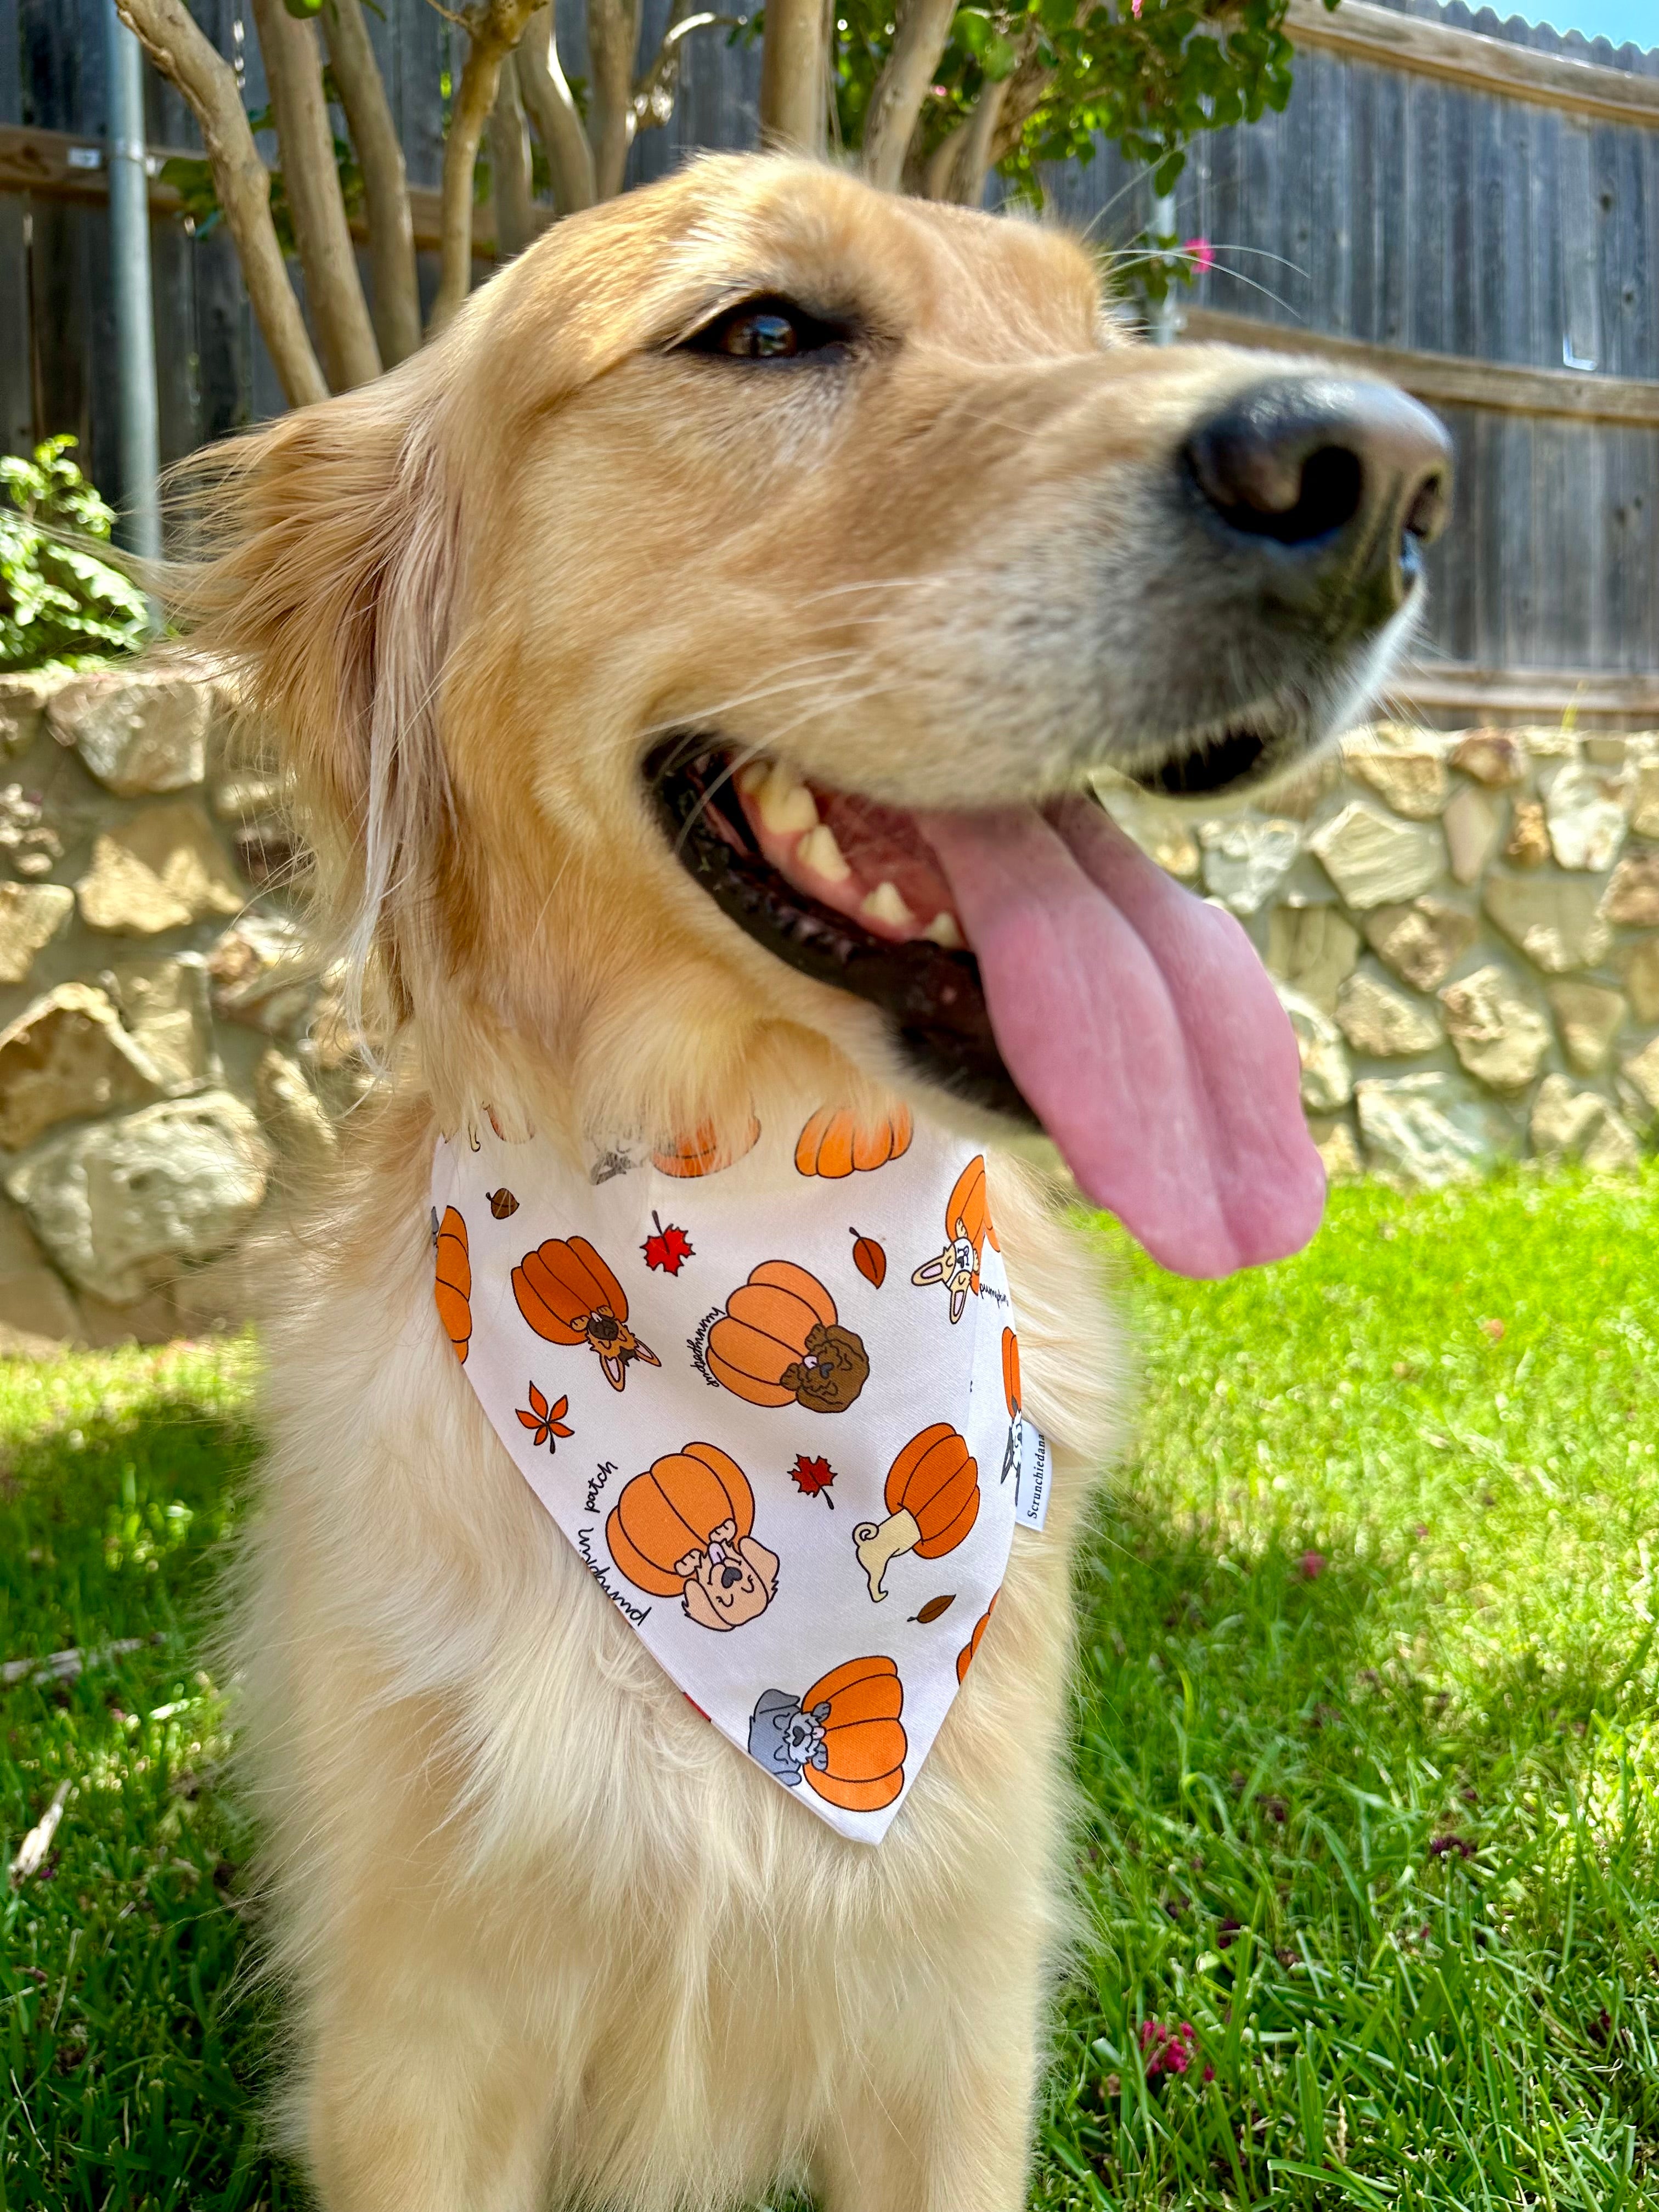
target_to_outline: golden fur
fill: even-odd
[[[383,1098],[350,1117],[337,1182],[296,1243],[270,1339],[270,1456],[240,1596],[246,1740],[265,1824],[274,1958],[292,1996],[292,2126],[327,2212],[522,2212],[546,2202],[714,2211],[796,2181],[834,2212],[1012,2212],[1023,2203],[1045,2001],[1065,1929],[1070,1554],[1116,1425],[1117,1355],[1090,1259],[1033,1170],[995,1156],[992,1198],[1020,1319],[1025,1403],[1055,1447],[1048,1531],[1018,1534],[995,1621],[902,1815],[879,1850],[841,1840],[702,1723],[609,1604],[497,1443],[434,1316],[425,1189],[434,1134],[480,1110],[574,1145],[583,1129],[800,1122],[826,1099],[964,1119],[899,1067],[872,1008],[788,971],[730,925],[674,863],[646,811],[638,764],[654,732],[714,726],[830,781],[909,805],[978,804],[1062,789],[1099,755],[1099,658],[1120,672],[1125,712],[1156,670],[1128,631],[1140,472],[1170,452],[1197,404],[1256,373],[1218,351],[1159,357],[1127,346],[1101,314],[1094,264],[1055,232],[881,197],[836,173],[780,161],[718,160],[562,225],[475,298],[444,340],[377,384],[282,420],[204,464],[218,543],[179,586],[185,617],[236,662],[287,752],[319,865],[324,921],[347,949],[389,1073]],[[854,300],[889,349],[833,405],[813,378],[742,380],[664,348],[729,301],[802,289]],[[1124,605],[1084,596],[1069,552],[1119,530]]]

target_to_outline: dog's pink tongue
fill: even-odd
[[[1188,1275],[1212,1277],[1296,1252],[1313,1236],[1322,1213],[1325,1178],[1300,1109],[1298,1054],[1286,1014],[1237,921],[1180,889],[1091,803],[1074,799],[1046,818],[1030,809],[921,817],[921,826],[940,860],[979,963],[995,1039],[1012,1074],[1090,1198],[1115,1212],[1161,1264]]]

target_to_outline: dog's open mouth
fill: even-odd
[[[645,774],[672,849],[719,907],[765,950],[811,978],[862,997],[887,1016],[897,1048],[917,1076],[968,1102],[1048,1132],[1089,1198],[1115,1212],[1160,1261],[1184,1273],[1214,1275],[1300,1249],[1322,1210],[1323,1176],[1300,1109],[1297,1048],[1272,986],[1238,924],[1180,889],[1086,799],[975,813],[910,812],[806,784],[778,762],[734,763],[713,738],[677,741],[651,756]]]

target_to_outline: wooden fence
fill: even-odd
[[[1315,0],[1291,0],[1297,87],[1285,113],[1198,141],[1177,191],[1179,228],[1213,242],[1217,263],[1190,295],[1188,336],[1314,350],[1394,375],[1442,411],[1458,447],[1458,520],[1432,563],[1432,609],[1412,697],[1431,714],[1582,712],[1659,720],[1659,58],[1427,0],[1346,0],[1334,16]],[[104,93],[101,0],[0,0],[0,439],[14,449],[53,428],[76,431],[100,483],[118,498],[101,149]],[[281,404],[222,235],[189,240],[159,185],[152,196],[164,454],[169,459]],[[388,0],[385,21],[370,18],[418,198],[417,228],[432,235],[443,131],[439,86],[452,30],[426,0]],[[654,176],[696,147],[754,143],[759,56],[712,33],[694,44],[674,120],[635,145],[630,176]],[[1148,218],[1147,183],[1111,150],[1048,179],[1054,205],[1107,245],[1132,237]],[[264,101],[258,51],[244,0],[192,0],[198,18],[243,70],[249,106]],[[176,94],[153,77],[148,88],[152,145],[190,148],[197,136]],[[575,70],[583,68],[578,0],[561,39]]]

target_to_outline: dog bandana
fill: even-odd
[[[931,1747],[990,1619],[1017,1522],[1042,1526],[1049,1479],[1046,1444],[1021,1412],[1016,1328],[979,1155],[898,1109],[874,1127],[826,1109],[799,1131],[751,1128],[735,1157],[696,1137],[669,1151],[607,1146],[580,1172],[539,1142],[506,1143],[488,1126],[437,1145],[431,1189],[436,1305],[446,1332],[494,1429],[589,1571],[696,1708],[797,1800],[849,1838],[879,1842]]]

